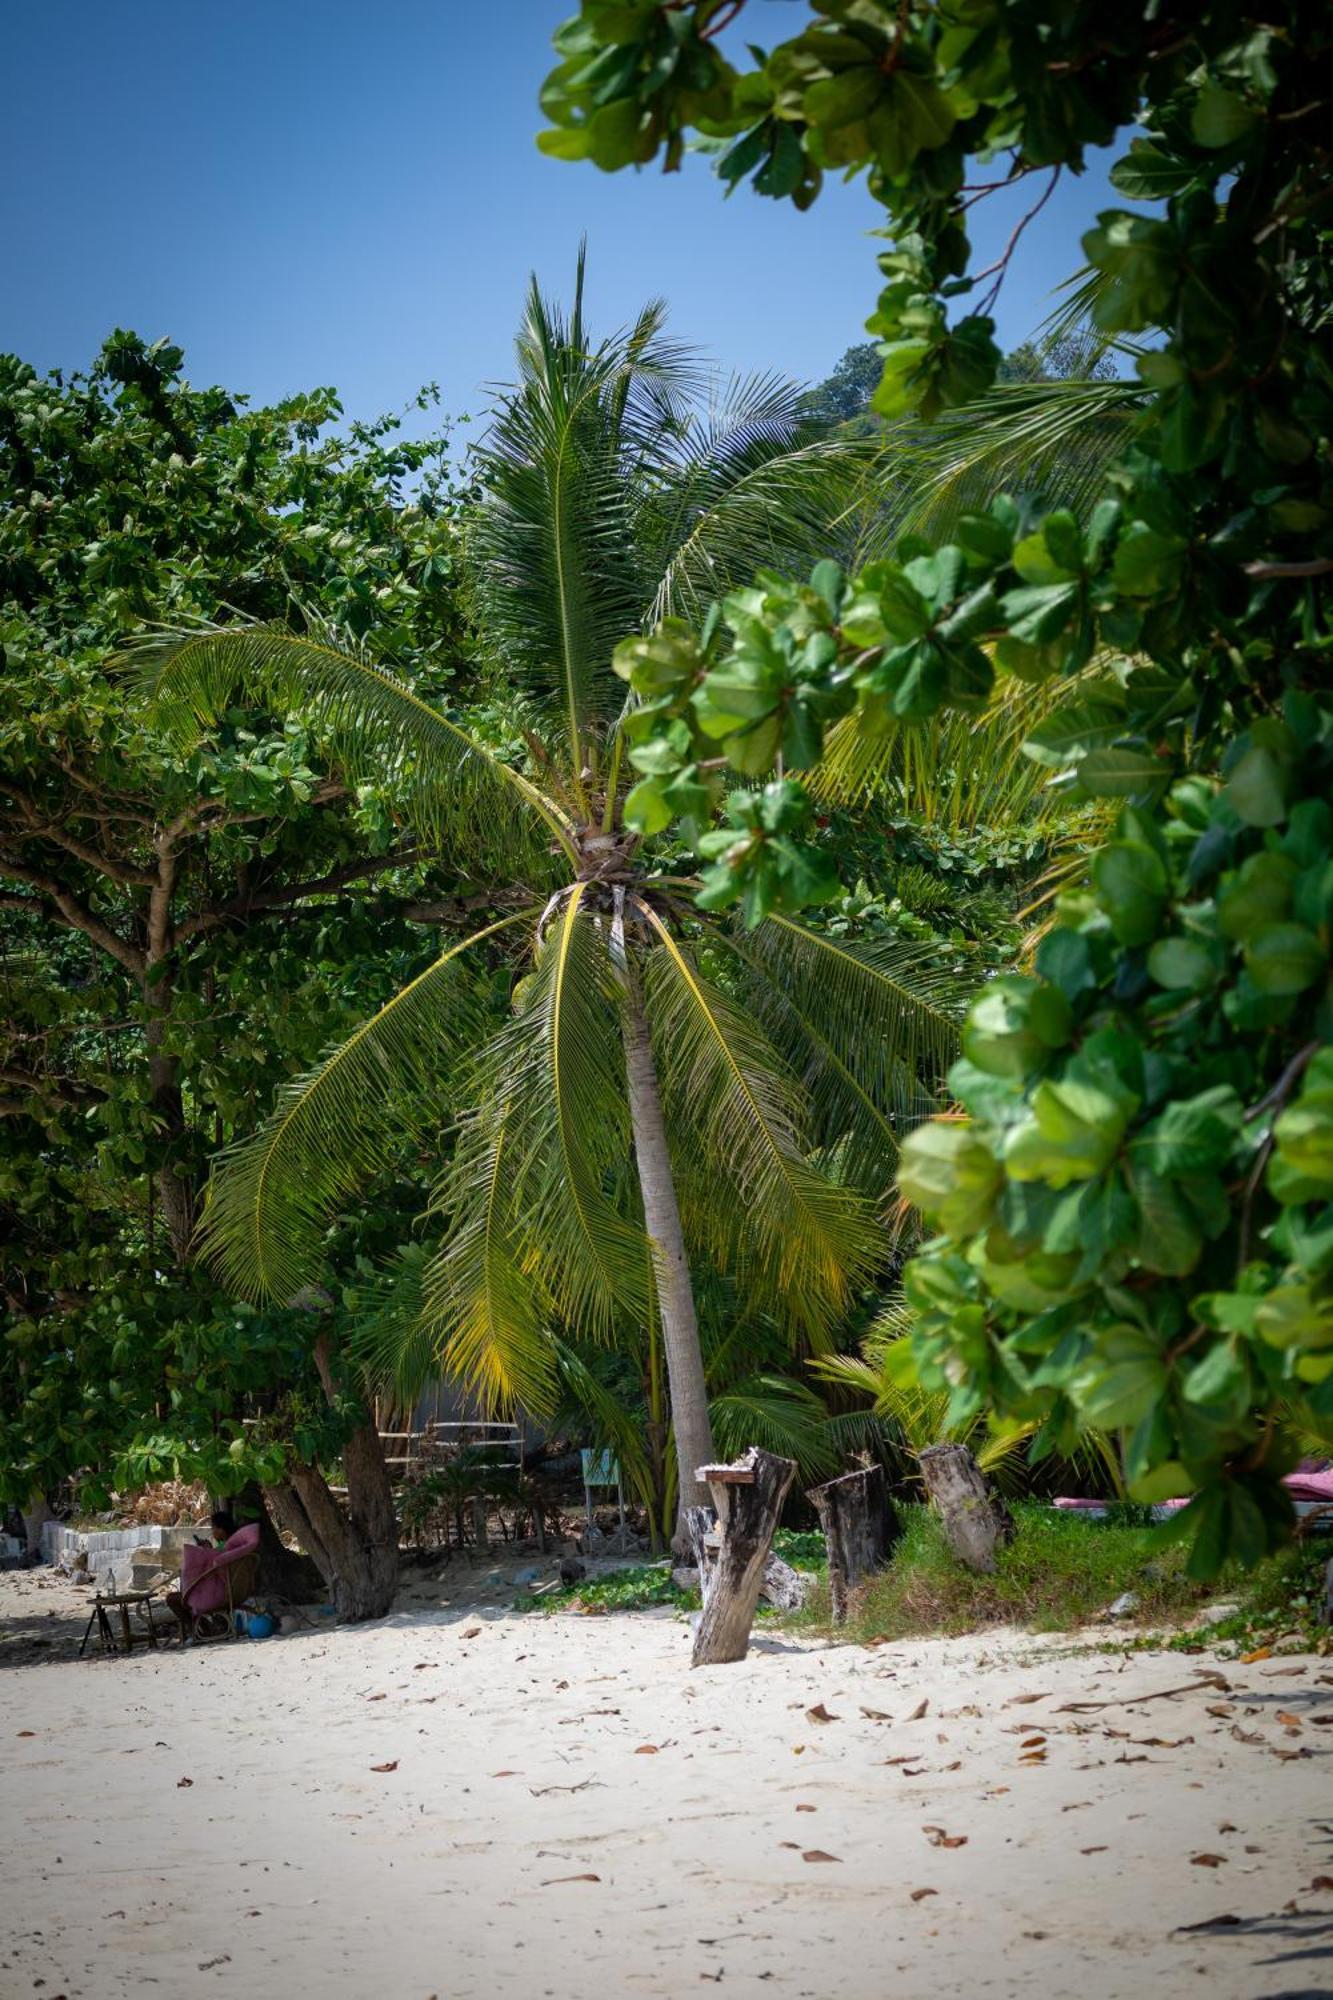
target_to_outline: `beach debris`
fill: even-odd
[[[818,1724],[828,1724],[839,1721],[841,1717],[829,1711],[822,1701],[812,1707],[807,1708],[805,1712],[808,1721]]]
[[[955,1849],[967,1844],[968,1836],[949,1835],[943,1827],[927,1825],[921,1829],[932,1846],[947,1849]]]
[[[390,1773],[396,1771],[399,1765],[399,1759],[394,1759],[369,1767],[375,1773]]]
[[[842,1858],[821,1849],[813,1848],[802,1852],[803,1861],[809,1863],[840,1863]]]

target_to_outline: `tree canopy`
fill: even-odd
[[[1323,7],[1186,4],[1105,11],[1024,0],[969,5],[821,0],[739,69],[723,49],[746,0],[665,6],[589,0],[555,37],[559,61],[543,91],[546,151],[613,170],[661,157],[670,170],[697,134],[725,183],[809,208],[829,171],[862,172],[887,213],[882,290],[867,329],[880,344],[879,414],[960,421],[1001,367],[990,313],[1013,246],[990,269],[971,270],[967,214],[993,183],[1031,185],[1030,227],[1061,173],[1081,171],[1090,148],[1129,141],[1110,178],[1121,199],[1083,237],[1086,306],[1101,333],[1135,343],[1144,410],[1090,494],[1053,511],[1003,497],[855,572],[825,561],[803,582],[765,574],[694,631],[680,625],[627,646],[637,686],[659,703],[663,787],[702,753],[724,754],[751,785],[735,794],[731,828],[706,836],[708,903],[740,903],[749,922],[831,895],[830,867],[790,773],[816,768],[830,724],[879,729],[977,709],[997,686],[1083,677],[1027,747],[1058,782],[1120,805],[1113,832],[1060,902],[1031,970],[999,980],[973,1005],[951,1087],[966,1115],[926,1126],[908,1145],[901,1186],[941,1231],[907,1272],[922,1377],[952,1388],[952,1408],[1038,1418],[1049,1449],[1094,1423],[1120,1431],[1131,1492],[1145,1500],[1195,1494],[1181,1520],[1199,1573],[1265,1553],[1291,1526],[1281,1475],[1307,1438],[1333,1425],[1333,1106],[1329,1078],[1333,716],[1327,674],[1333,503],[1328,187],[1320,119],[1333,77],[1333,35]]]

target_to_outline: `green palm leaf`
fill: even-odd
[[[850,1182],[882,1194],[895,1166],[898,1146],[905,1131],[935,1107],[944,1074],[956,1054],[961,1015],[975,987],[938,948],[889,938],[853,941],[829,936],[789,917],[773,916],[754,933],[729,932],[726,939],[754,975],[747,992],[754,1013],[781,1054],[802,1079],[813,1111],[812,1138],[822,1148],[840,1148],[843,1174]]]
[[[283,1086],[272,1116],[253,1134],[221,1154],[213,1171],[200,1232],[204,1255],[232,1289],[242,1295],[285,1302],[316,1274],[326,1221],[337,1205],[394,1156],[405,1136],[441,1118],[441,1079],[477,1032],[479,1012],[474,989],[457,963],[464,952],[535,914],[529,911],[506,917],[451,947],[331,1052],[315,1069]]]
[[[461,1384],[484,1411],[505,1412],[519,1405],[540,1416],[549,1414],[555,1399],[555,1356],[547,1329],[548,1308],[538,1260],[533,1256],[514,1197],[513,1175],[516,1165],[510,1121],[502,1111],[472,1112],[461,1123],[453,1158],[432,1203],[432,1213],[448,1217],[444,1244],[424,1272],[419,1309],[419,1328],[445,1375]]]
[[[660,947],[647,954],[644,989],[672,1132],[685,1131],[715,1177],[733,1189],[732,1215],[744,1215],[747,1255],[763,1268],[812,1343],[821,1344],[883,1248],[868,1208],[856,1193],[825,1178],[808,1160],[807,1108],[798,1081],[753,1021],[701,973],[655,911],[636,898],[635,906]],[[706,1248],[723,1257],[736,1251],[725,1200],[714,1202],[718,1226],[703,1216]]]
[[[653,548],[652,567],[659,580],[647,622],[673,613],[697,617],[707,602],[766,568],[805,573],[816,555],[852,556],[871,478],[881,453],[876,438],[828,437],[827,427],[811,418],[804,391],[778,377],[764,376],[734,381],[717,409],[689,422],[674,465],[665,473],[645,524]]]
[[[550,874],[550,838],[572,858],[574,852],[566,816],[526,778],[384,667],[324,641],[271,626],[246,626],[153,637],[126,654],[148,701],[154,723],[178,749],[191,750],[239,703],[304,716],[337,768],[352,780],[391,786],[410,825],[433,847],[451,846],[537,882]]]
[[[841,1457],[836,1439],[831,1432],[827,1407],[807,1386],[785,1377],[759,1373],[736,1384],[710,1400],[710,1415],[716,1447],[722,1458],[735,1457],[752,1445],[796,1460],[802,1481],[825,1478],[838,1469]]]
[[[510,1157],[510,1196],[555,1313],[582,1332],[609,1335],[617,1308],[643,1315],[648,1309],[644,1231],[612,1197],[621,1186],[630,1140],[618,1012],[619,993],[600,920],[584,908],[588,885],[580,883],[567,893],[542,942],[540,955],[514,1017],[483,1051],[473,1092],[480,1121],[504,1120]]]
[[[653,301],[630,330],[593,348],[582,315],[583,254],[581,250],[574,310],[567,319],[532,282],[518,342],[519,383],[498,407],[476,459],[484,497],[472,524],[470,548],[482,625],[493,654],[561,729],[575,790],[600,726],[618,710],[622,691],[609,670],[613,646],[640,621],[647,585],[633,526],[635,488],[646,459],[653,465],[662,435],[676,428],[684,394],[697,378],[686,352],[663,338],[664,305]]]

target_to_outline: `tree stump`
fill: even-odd
[[[717,1513],[716,1547],[705,1509],[692,1508],[687,1511],[687,1527],[700,1569],[703,1610],[692,1653],[692,1665],[727,1663],[744,1658],[780,1511],[796,1471],[795,1463],[753,1447],[731,1465],[712,1465],[699,1468],[695,1477],[709,1486]]]
[[[1009,1510],[999,1498],[992,1495],[971,1452],[962,1444],[941,1444],[922,1450],[918,1459],[927,1495],[938,1511],[949,1547],[956,1558],[969,1568],[980,1573],[994,1573],[996,1545],[1011,1539],[1015,1528]]]
[[[856,1585],[882,1565],[887,1553],[902,1531],[886,1489],[882,1466],[876,1465],[841,1476],[807,1492],[806,1496],[818,1514],[825,1539],[828,1557],[832,1620],[835,1625],[846,1621],[850,1596]]]

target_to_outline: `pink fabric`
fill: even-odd
[[[257,1522],[238,1529],[219,1550],[190,1544],[182,1551],[181,1594],[189,1611],[196,1615],[227,1608],[228,1601],[226,1569],[258,1551],[260,1532]]]
[[[1312,1463],[1286,1476],[1283,1482],[1293,1501],[1316,1504],[1333,1504],[1333,1468]],[[1056,1497],[1052,1504],[1059,1509],[1074,1511],[1089,1510],[1104,1510],[1107,1501],[1086,1498]],[[1188,1498],[1179,1498],[1160,1503],[1174,1511],[1187,1505]]]
[[[1286,1477],[1284,1482],[1293,1500],[1318,1504],[1333,1504],[1333,1468],[1308,1471],[1299,1469]]]

